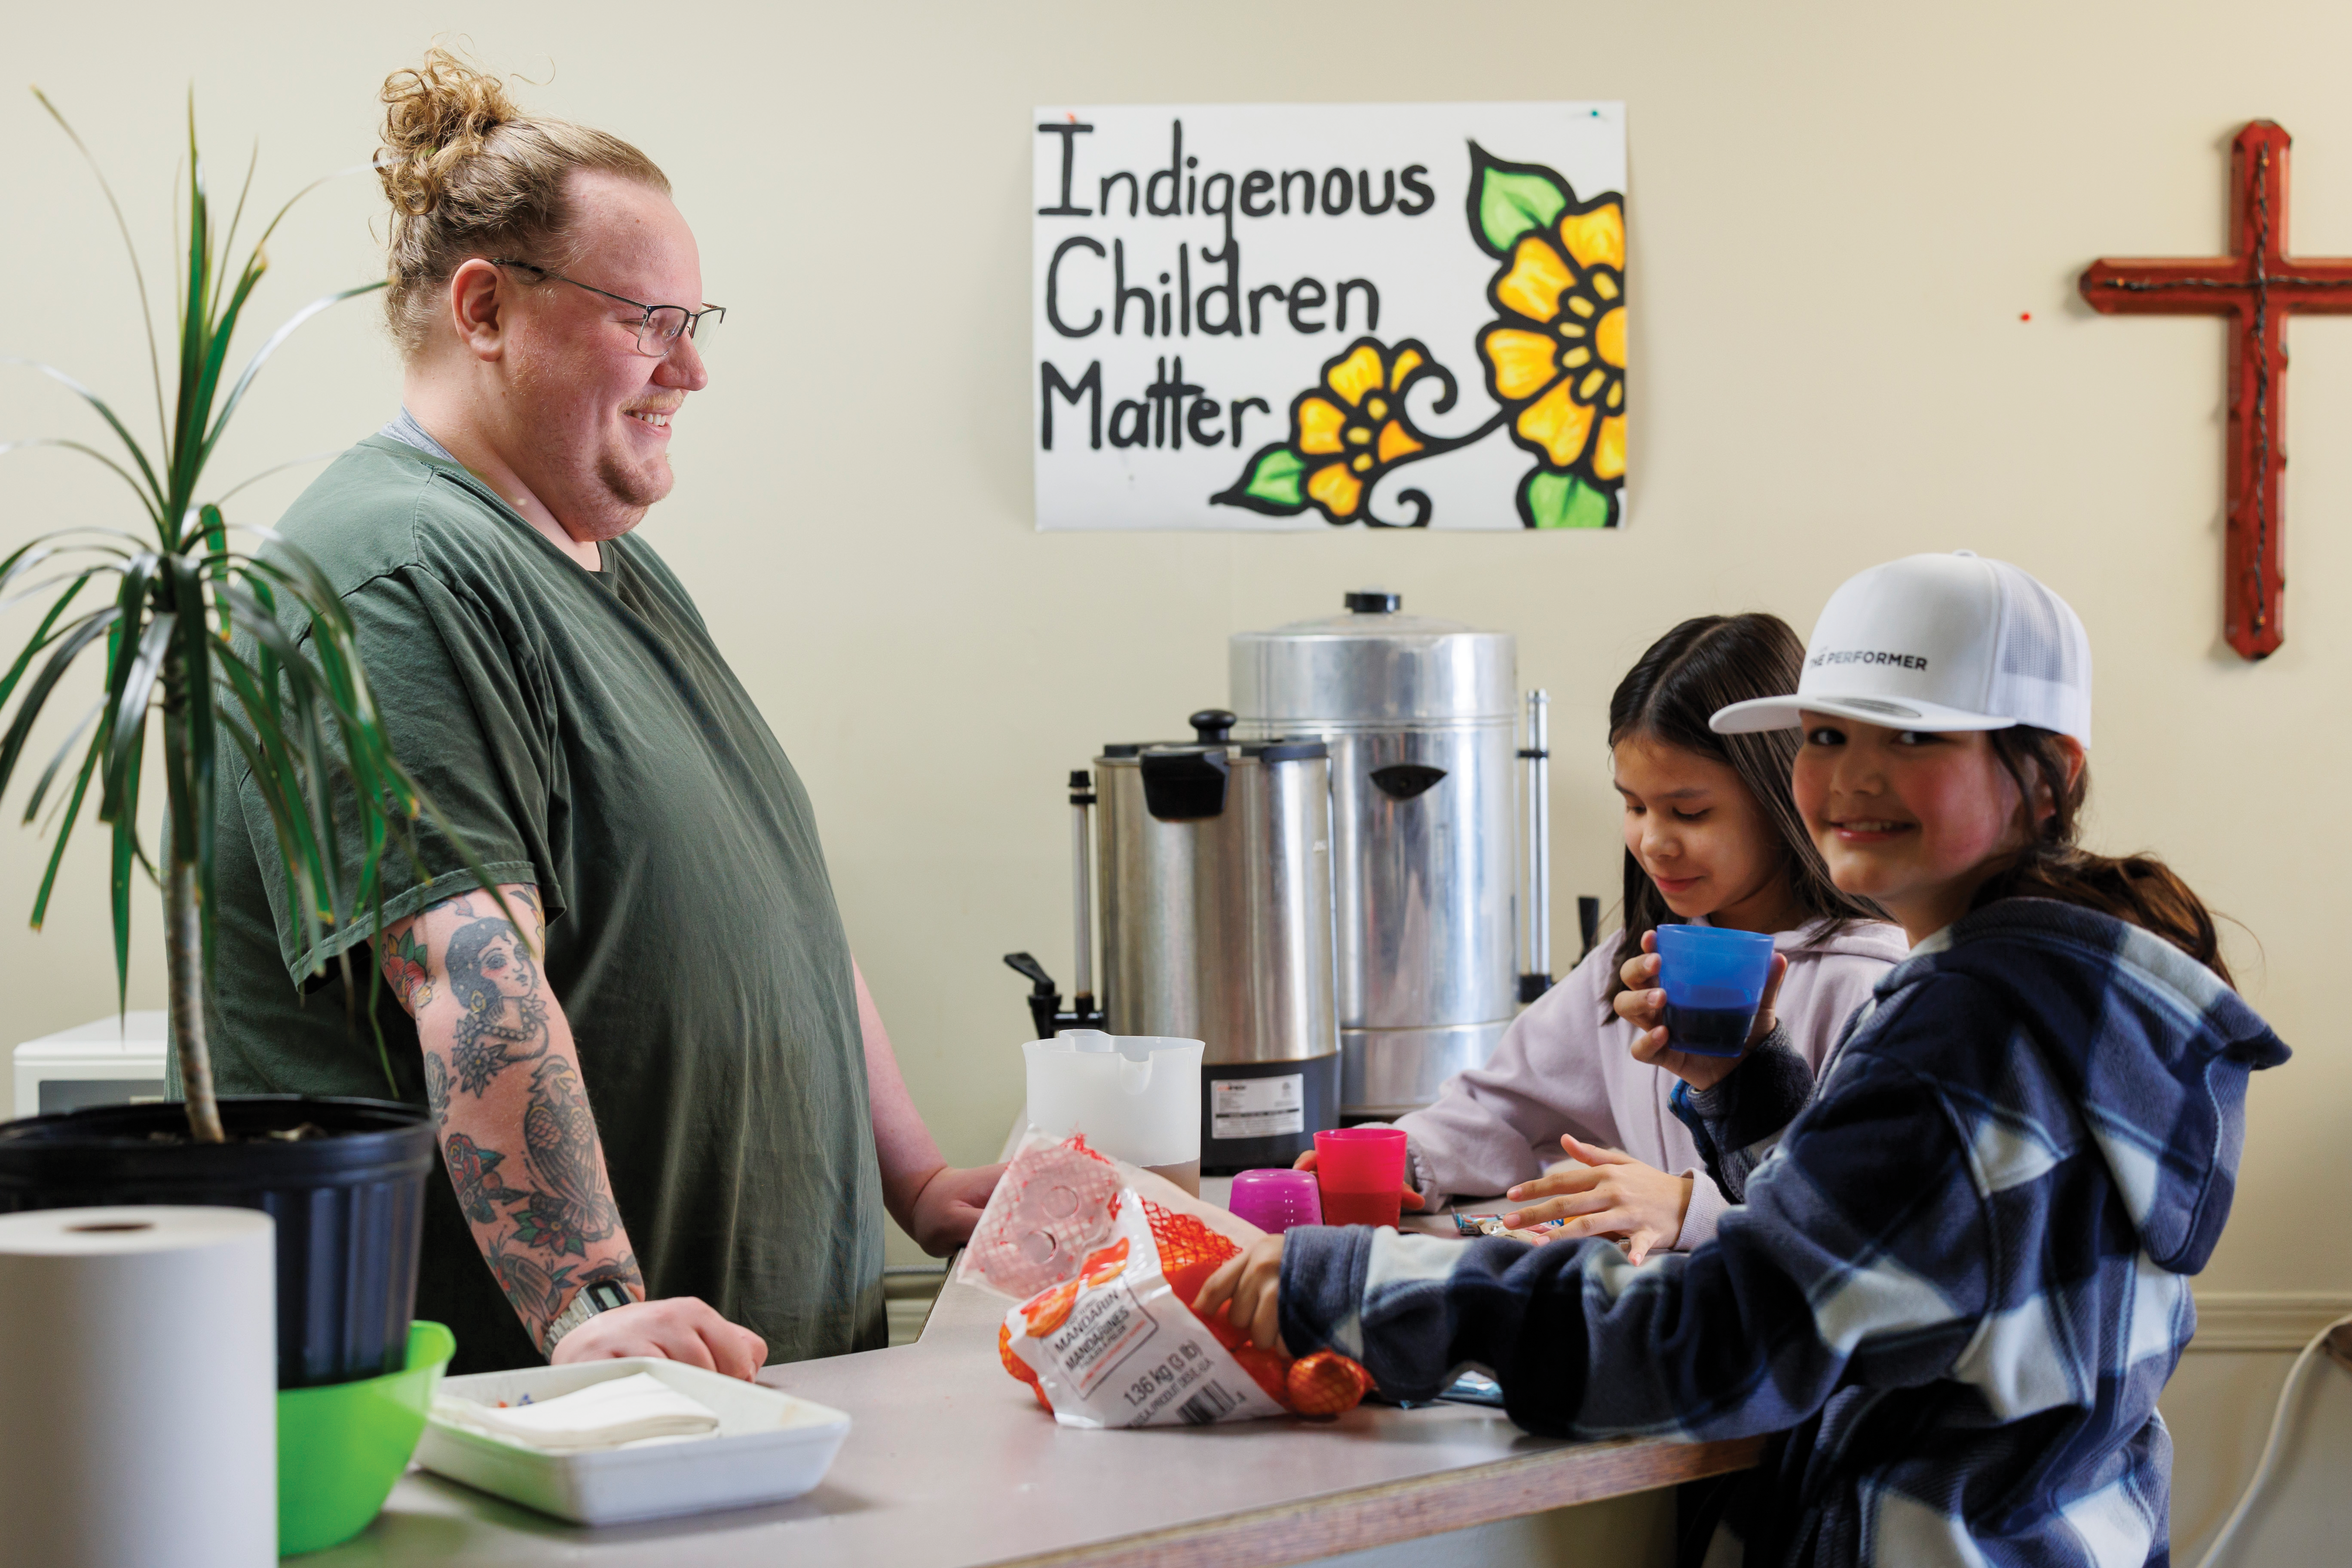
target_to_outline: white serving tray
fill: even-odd
[[[701,1403],[719,1416],[719,1432],[710,1437],[572,1454],[541,1452],[436,1418],[428,1419],[415,1456],[422,1467],[468,1486],[583,1525],[606,1525],[779,1501],[803,1495],[821,1481],[852,1426],[847,1414],[751,1383],[659,1358],[625,1358],[446,1378],[439,1394],[485,1405],[552,1398],[605,1380],[644,1372]]]

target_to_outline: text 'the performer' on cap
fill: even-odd
[[[1981,731],[2029,725],[2068,735],[2088,747],[2091,738],[2091,655],[2084,624],[2063,600],[2019,567],[1962,551],[1948,554],[1918,554],[1868,569],[1845,582],[1831,597],[1814,628],[1796,693],[1733,704],[1712,715],[1711,729],[1726,733],[1798,727],[1808,710],[1896,729],[1927,731]]]

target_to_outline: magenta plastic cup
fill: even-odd
[[[1770,973],[1774,942],[1769,934],[1683,924],[1656,927],[1660,984],[1665,994],[1666,1026],[1671,1047],[1698,1055],[1734,1058],[1743,1051]]]
[[[1259,1169],[1242,1172],[1233,1179],[1228,1205],[1230,1212],[1269,1234],[1279,1234],[1296,1226],[1322,1224],[1316,1173],[1291,1169]]]
[[[1323,1222],[1331,1225],[1366,1225],[1393,1228],[1399,1226],[1406,1158],[1406,1134],[1402,1129],[1366,1127],[1316,1132],[1317,1171]]]

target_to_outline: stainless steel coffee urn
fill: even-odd
[[[1203,1040],[1202,1169],[1211,1174],[1290,1163],[1318,1131],[1338,1125],[1340,1054],[1334,994],[1331,787],[1328,748],[1318,741],[1231,742],[1232,713],[1213,710],[1194,716],[1195,740],[1189,743],[1108,745],[1094,763],[1098,797],[1104,1006],[1112,1034],[1172,1036]]]
[[[1202,1171],[1209,1175],[1290,1163],[1318,1132],[1339,1125],[1341,1063],[1334,985],[1331,786],[1328,749],[1320,741],[1232,741],[1233,713],[1211,709],[1192,715],[1192,742],[1106,745],[1088,776],[1072,774],[1078,973],[1073,1008],[1063,1010],[1050,978],[1028,953],[1008,955],[1007,962],[1034,983],[1031,1004],[1040,1037],[1072,1027],[1104,1027],[1113,1034],[1199,1038],[1205,1047],[1202,1068]],[[1101,996],[1095,999],[1087,816],[1098,809]]]
[[[1521,1004],[1549,985],[1544,853],[1547,847],[1541,694],[1531,694],[1528,745],[1518,746],[1514,637],[1402,614],[1399,595],[1368,590],[1345,595],[1346,614],[1230,638],[1231,698],[1244,741],[1315,739],[1329,750],[1338,1005],[1342,1051],[1342,1114],[1349,1119],[1386,1118],[1431,1103],[1447,1077],[1486,1062]],[[1520,801],[1528,802],[1528,941],[1519,943]],[[1531,776],[1523,790],[1517,773],[1524,761]]]

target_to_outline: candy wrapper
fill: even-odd
[[[958,1279],[992,1287],[1057,1274],[1007,1313],[999,1336],[1000,1359],[1064,1425],[1095,1428],[1203,1424],[1285,1415],[1335,1415],[1359,1404],[1371,1381],[1357,1363],[1327,1351],[1297,1361],[1254,1346],[1223,1317],[1202,1320],[1189,1305],[1213,1270],[1260,1232],[1147,1173],[1105,1159],[1076,1138],[1059,1144],[1033,1137],[1016,1156],[975,1233]],[[1112,1171],[1121,1185],[1103,1198],[1097,1166]]]
[[[1453,1215],[1459,1235],[1466,1238],[1502,1236],[1530,1242],[1541,1242],[1545,1233],[1562,1227],[1567,1222],[1562,1218],[1546,1220],[1528,1227],[1514,1228],[1505,1226],[1499,1215],[1473,1215],[1457,1212]]]

